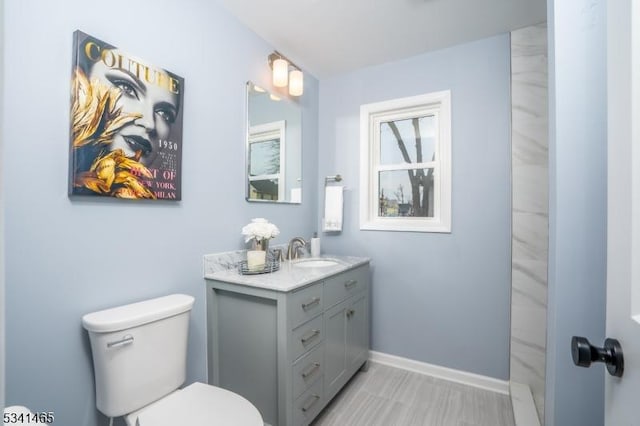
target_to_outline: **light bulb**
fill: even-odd
[[[280,58],[273,61],[273,85],[277,87],[283,87],[287,86],[288,82],[288,62],[285,60]]]
[[[289,94],[292,96],[301,96],[303,93],[303,75],[302,71],[298,70],[292,70],[289,75]]]

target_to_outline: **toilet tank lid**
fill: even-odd
[[[138,326],[182,313],[188,311],[193,307],[194,299],[192,296],[181,294],[175,294],[157,298],[108,309],[87,314],[82,317],[82,322],[85,329],[92,332],[103,333],[119,331]]]

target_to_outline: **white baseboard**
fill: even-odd
[[[394,367],[427,375],[441,379],[459,383],[487,390],[506,395],[509,395],[509,382],[490,377],[453,369],[397,356],[374,351],[369,351],[369,360],[372,362],[387,365]]]
[[[540,426],[540,422],[531,391],[529,386],[515,382],[510,382],[510,393],[516,426]]]

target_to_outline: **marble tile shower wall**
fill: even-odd
[[[512,292],[510,373],[512,381],[528,385],[531,389],[540,419],[544,418],[545,365],[546,338],[548,233],[548,117],[547,24],[541,24],[511,32],[512,99]]]

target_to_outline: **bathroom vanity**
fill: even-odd
[[[308,263],[303,259],[300,263],[284,261],[277,272],[257,275],[241,275],[234,269],[205,273],[207,292],[208,383],[231,390],[245,397],[258,408],[266,424],[274,426],[297,426],[309,424],[321,410],[360,368],[366,367],[369,345],[369,296],[370,276],[368,259],[352,257],[332,257],[332,261]]]

